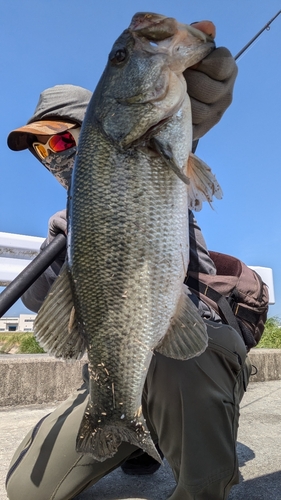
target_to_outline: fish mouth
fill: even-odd
[[[186,66],[180,71],[183,71],[194,64],[198,63],[202,59],[215,48],[215,43],[212,35],[198,29],[194,26],[187,24],[179,23],[176,19],[159,14],[145,12],[141,12],[134,15],[128,29],[135,38],[139,38],[146,39],[149,43],[151,50],[167,52],[178,62],[180,58],[186,59],[182,63],[181,67]],[[209,31],[215,33],[215,26],[214,29]],[[200,27],[200,22],[196,24]]]
[[[179,28],[185,29],[195,36],[202,39],[203,42],[209,41],[214,42],[214,36],[212,36],[211,32],[215,33],[215,29],[209,29],[210,34],[207,34],[205,30],[200,30],[194,27],[196,26],[203,25],[203,23],[194,23],[194,26],[186,24],[180,23],[174,18],[168,17],[160,14],[145,12],[139,12],[134,15],[128,29],[132,31],[137,32],[141,35],[151,40],[160,41],[170,37],[176,34]],[[212,24],[210,21],[208,24]]]
[[[152,40],[159,41],[166,39],[172,36],[176,33],[177,29],[177,21],[173,18],[169,18],[163,15],[154,13],[144,12],[139,12],[134,15],[132,19],[128,29],[139,34],[139,36],[143,36],[148,39]]]

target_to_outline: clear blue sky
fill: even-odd
[[[41,91],[56,84],[72,83],[94,90],[107,61],[107,56],[114,41],[129,24],[133,14],[138,11],[152,11],[175,17],[185,23],[207,19],[213,20],[217,28],[217,46],[227,46],[234,55],[280,10],[280,0],[261,1],[253,0],[199,0],[191,2],[180,0],[106,0],[102,1],[78,0],[0,0],[0,42],[1,92],[0,151],[0,231],[38,236],[46,236],[49,217],[66,205],[66,192],[29,152],[11,152],[6,145],[7,135],[11,130],[24,124],[32,114]],[[239,71],[232,104],[221,120],[200,142],[197,153],[214,171],[224,191],[224,199],[214,203],[214,211],[206,204],[198,219],[209,248],[237,256],[249,265],[272,267],[274,276],[276,305],[270,307],[270,316],[281,316],[281,226],[280,222],[281,204],[280,182],[281,134],[281,105],[280,92],[281,84],[280,43],[281,14],[238,63]],[[6,314],[17,314],[27,311],[20,301]]]

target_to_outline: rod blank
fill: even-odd
[[[281,10],[279,11],[278,11],[276,15],[271,19],[270,20],[245,46],[240,50],[234,58],[236,61],[247,49],[263,32],[264,31],[269,28],[270,24],[278,17],[281,12]]]
[[[66,236],[60,232],[51,243],[43,249],[9,285],[5,289],[0,295],[0,317],[2,317],[7,311],[23,294],[36,280],[52,263],[56,258],[66,247]]]

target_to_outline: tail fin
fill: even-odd
[[[90,402],[87,407],[83,417],[77,437],[76,444],[76,451],[85,454],[90,454],[95,460],[102,461],[114,456],[123,441],[127,442],[140,448],[162,464],[161,458],[152,440],[144,419],[142,415],[134,419],[121,418],[118,420],[106,422],[93,413],[93,404]]]

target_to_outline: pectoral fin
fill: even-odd
[[[189,297],[187,293],[187,287],[183,284],[183,290],[174,316],[167,332],[155,349],[158,352],[168,357],[183,360],[189,359],[193,357],[198,356],[204,352],[208,344],[208,337],[205,323],[204,322],[199,314],[198,310]]]
[[[66,264],[65,264],[42,305],[36,318],[34,324],[34,328],[35,336],[41,346],[48,352],[58,357],[78,359],[82,357],[86,349],[86,343],[83,335],[80,331],[77,321],[73,301],[69,272]]]
[[[192,153],[190,153],[188,161],[186,174],[190,181],[188,188],[189,198],[189,209],[197,211],[201,210],[203,201],[208,201],[210,205],[214,196],[218,199],[221,199],[223,195],[222,190],[215,176],[208,165]]]

